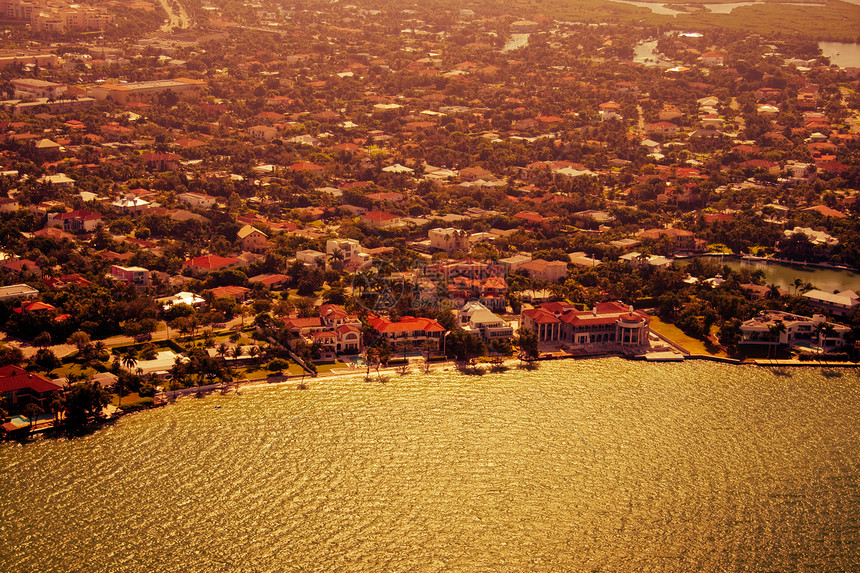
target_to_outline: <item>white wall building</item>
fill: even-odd
[[[479,334],[485,342],[489,342],[495,339],[508,339],[513,337],[513,327],[508,323],[495,314],[488,308],[479,302],[475,301],[471,301],[462,307],[458,313],[461,328],[469,332],[473,332]]]
[[[431,247],[450,253],[458,251],[469,251],[469,233],[463,230],[454,228],[433,228],[428,233]]]

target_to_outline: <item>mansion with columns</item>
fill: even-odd
[[[599,303],[591,310],[577,310],[572,304],[560,302],[543,303],[535,309],[522,310],[520,326],[536,333],[540,344],[552,344],[569,346],[575,348],[594,350],[614,350],[648,345],[649,329],[649,318],[646,314],[620,302],[611,302]]]

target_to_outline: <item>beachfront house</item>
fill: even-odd
[[[646,314],[620,302],[609,302],[599,303],[591,310],[580,310],[568,303],[551,302],[542,304],[537,308],[522,310],[521,315],[521,327],[535,332],[540,343],[553,344],[567,347],[572,350],[592,354],[637,349],[648,344],[650,331],[649,326],[650,319]]]
[[[742,339],[740,345],[774,347],[785,346],[793,348],[806,348],[817,351],[828,352],[844,348],[847,344],[850,327],[827,321],[824,315],[816,314],[811,317],[802,316],[780,311],[763,311],[757,316],[744,322],[741,326]]]

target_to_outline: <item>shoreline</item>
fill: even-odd
[[[332,371],[315,377],[295,375],[277,377],[277,380],[271,381],[267,378],[235,381],[217,388],[207,390],[201,393],[207,395],[217,392],[225,394],[246,389],[283,386],[301,383],[309,385],[314,381],[323,381],[333,379],[364,379],[369,377],[377,381],[380,377],[393,375],[404,376],[429,373],[448,372],[479,376],[492,373],[493,364],[483,363],[462,367],[455,361],[431,363],[431,367],[436,365],[428,372],[423,372],[423,360],[420,365],[410,366],[405,373],[400,371],[402,366],[396,366],[371,370],[369,374],[364,370],[358,371]],[[648,354],[628,356],[618,353],[581,356],[559,356],[540,358],[528,361],[512,358],[504,360],[501,365],[505,370],[536,369],[540,367],[540,363],[564,360],[599,360],[609,358],[618,358],[634,361],[665,362],[706,361],[738,366],[755,366],[763,368],[805,368],[816,367],[824,369],[841,368],[860,368],[860,363],[824,361],[803,361],[791,359],[755,359],[741,360],[733,358],[698,354],[676,354],[680,360],[648,360]],[[194,392],[192,386],[185,394],[170,398],[160,398],[156,395],[156,406],[168,404],[181,398],[196,397],[199,392]],[[521,364],[532,364],[531,368],[521,368]],[[474,369],[473,373],[468,372],[469,368]]]
[[[226,384],[184,388],[181,394],[166,397],[163,392],[155,394],[155,402],[149,406],[126,410],[113,409],[94,425],[87,434],[97,431],[128,415],[169,406],[178,400],[186,398],[204,398],[216,393],[224,395],[234,393],[240,394],[245,390],[292,385],[296,383],[307,384],[302,390],[310,389],[310,382],[337,379],[357,379],[364,380],[369,377],[371,382],[387,383],[391,376],[405,376],[446,372],[476,376],[494,373],[492,368],[502,366],[505,372],[511,370],[538,370],[541,362],[565,360],[597,360],[609,358],[619,358],[627,360],[671,363],[684,362],[688,360],[707,361],[738,366],[753,366],[777,371],[789,368],[805,368],[816,367],[824,370],[860,368],[860,363],[819,361],[803,361],[791,359],[753,359],[745,360],[700,354],[674,353],[677,359],[648,359],[648,354],[667,354],[663,352],[627,356],[617,353],[583,356],[560,356],[540,357],[532,360],[506,359],[500,364],[479,363],[472,366],[461,366],[456,360],[431,363],[437,367],[427,372],[423,371],[424,362],[417,359],[415,367],[410,366],[406,372],[401,371],[402,365],[371,370],[369,375],[366,371],[330,371],[325,374],[312,377],[299,375],[279,376],[271,382],[269,378],[236,381]],[[44,438],[65,435],[61,428],[49,425],[32,430],[25,439],[32,437]],[[3,441],[11,441],[11,434],[7,434]]]

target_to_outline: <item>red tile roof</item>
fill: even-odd
[[[14,365],[0,366],[0,393],[12,392],[18,390],[29,388],[40,393],[60,391],[61,387],[38,374],[28,372],[22,368]]]
[[[529,317],[535,324],[553,324],[560,323],[560,320],[551,312],[542,308],[535,308],[522,311],[522,315]]]
[[[386,318],[373,318],[369,320],[370,325],[376,330],[381,333],[390,333],[409,332],[421,330],[425,332],[444,332],[445,330],[437,321],[428,318],[403,316],[399,322],[392,322]]]
[[[210,270],[216,270],[224,268],[237,263],[239,259],[228,257],[223,257],[211,254],[201,256],[184,261],[184,266],[195,267]]]

